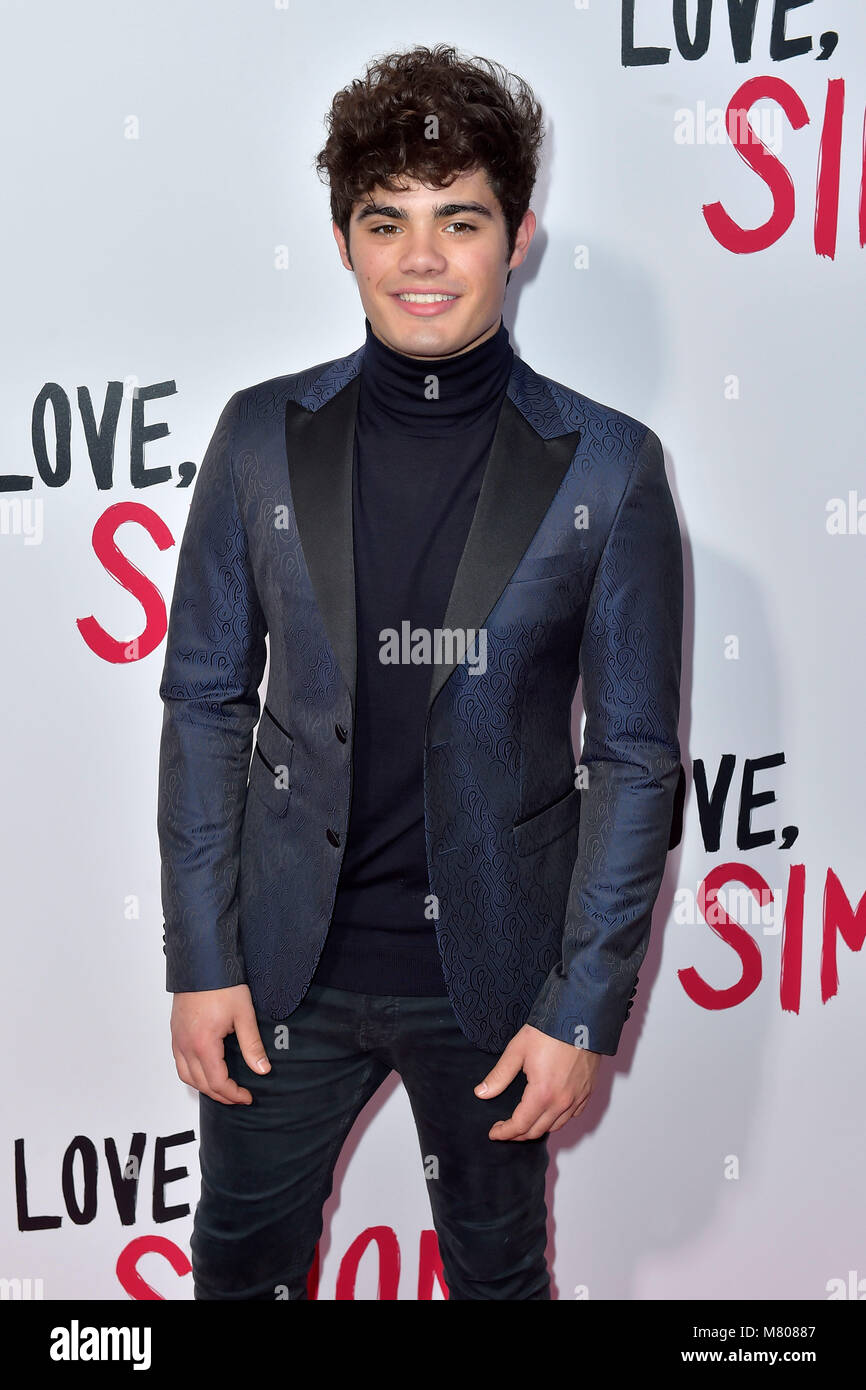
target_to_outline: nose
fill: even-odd
[[[443,252],[441,244],[437,244],[435,230],[425,231],[417,230],[404,234],[399,265],[401,270],[419,273],[441,273],[447,264],[447,257]]]

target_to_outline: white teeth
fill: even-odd
[[[433,303],[453,300],[457,296],[444,294],[432,294],[402,293],[398,296],[403,302],[418,303]]]

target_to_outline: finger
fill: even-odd
[[[229,1075],[225,1060],[222,1039],[205,1047],[201,1045],[195,1058],[201,1067],[208,1093],[213,1099],[223,1100],[233,1104],[238,1102],[248,1104],[252,1102],[252,1096],[249,1091],[239,1086]]]
[[[173,1052],[177,1073],[183,1083],[195,1088],[195,1082],[193,1081],[187,1061],[183,1053],[178,1050]]]
[[[553,1126],[567,1111],[551,1107],[524,1135],[518,1137],[518,1142],[537,1139],[550,1132]]]
[[[208,1085],[207,1080],[202,1067],[197,1058],[191,1055],[188,1062],[188,1067],[191,1078],[190,1084],[202,1094],[210,1096],[214,1099],[218,1098],[213,1096]]]
[[[267,1074],[272,1068],[258,1028],[254,1011],[250,1008],[237,1016],[234,1021],[234,1030],[242,1056],[248,1068],[258,1074]]]
[[[580,1115],[588,1103],[591,1097],[588,1095],[571,1107],[570,1111],[558,1120],[554,1126],[550,1130],[551,1133],[560,1128],[570,1119],[574,1118]]]
[[[521,1072],[523,1057],[522,1052],[515,1047],[512,1051],[510,1043],[497,1062],[491,1070],[474,1089],[476,1095],[483,1099],[488,1099],[500,1094],[514,1079]]]
[[[526,1086],[523,1096],[510,1117],[506,1120],[496,1122],[489,1133],[491,1138],[500,1139],[512,1139],[520,1137],[530,1137],[530,1132],[539,1120],[545,1116],[552,1118],[558,1118],[564,1108],[561,1103],[555,1104],[546,1097],[541,1097],[531,1085]]]
[[[543,1113],[529,1129],[511,1136],[499,1134],[494,1137],[499,1138],[510,1138],[514,1142],[523,1142],[539,1138],[548,1133],[552,1123],[563,1113],[558,1109],[550,1108]]]
[[[581,1106],[573,1107],[560,1117],[550,1128],[549,1132],[554,1133],[560,1129],[581,1110]]]

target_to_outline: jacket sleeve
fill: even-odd
[[[241,831],[254,727],[259,718],[259,687],[266,659],[266,625],[254,583],[246,537],[236,494],[232,447],[242,392],[237,392],[226,404],[210,441],[196,481],[180,550],[169,620],[166,655],[159,693],[164,705],[159,762],[157,823],[160,849],[167,990],[174,992],[221,988],[245,982],[246,976],[238,942],[237,883]]]
[[[581,761],[587,779],[582,788],[578,848],[568,895],[561,961],[554,967],[535,1000],[527,1022],[553,1037],[603,1054],[615,1055],[636,987],[638,970],[648,947],[652,911],[663,876],[681,765],[678,736],[683,608],[683,570],[681,536],[658,437],[648,429],[632,469],[601,556],[589,600],[580,653],[580,668],[586,719]]]

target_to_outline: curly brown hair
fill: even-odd
[[[517,230],[529,204],[537,174],[544,129],[542,109],[526,81],[489,59],[461,57],[456,48],[442,43],[432,48],[421,46],[379,57],[369,64],[364,75],[336,94],[326,119],[328,139],[316,158],[316,171],[330,183],[330,214],[348,242],[351,209],[376,186],[399,192],[399,177],[409,177],[436,188],[448,186],[460,174],[483,168],[505,218],[509,260],[513,252]],[[430,138],[430,128],[437,129],[437,138]]]

